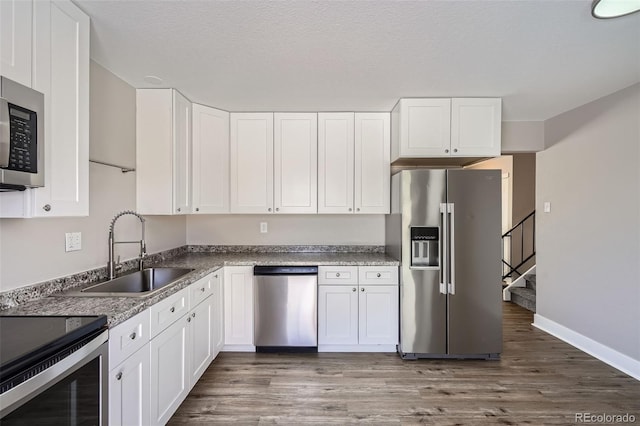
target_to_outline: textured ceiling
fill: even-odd
[[[640,81],[640,13],[608,21],[591,18],[589,0],[471,1],[169,1],[118,1],[74,0],[92,19],[91,58],[135,87],[157,87],[143,81],[144,76],[154,75],[163,79],[162,87],[175,87],[193,101],[232,111],[389,111],[400,97],[503,97],[503,120],[543,120]]]

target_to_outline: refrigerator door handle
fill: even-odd
[[[440,211],[441,219],[440,224],[442,232],[440,238],[439,250],[440,268],[440,283],[439,290],[441,294],[448,294],[447,281],[447,263],[446,261],[447,245],[448,238],[447,233],[447,203],[440,203]]]
[[[449,259],[449,276],[448,293],[455,296],[455,214],[454,203],[448,203],[447,208],[448,213],[449,237],[450,254]]]

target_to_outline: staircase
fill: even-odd
[[[513,287],[509,288],[510,296],[512,302],[535,313],[536,311],[536,274],[528,274],[524,276],[525,283],[525,287]]]

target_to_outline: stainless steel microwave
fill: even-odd
[[[19,191],[27,188],[44,186],[44,95],[34,90],[0,75],[0,191]]]

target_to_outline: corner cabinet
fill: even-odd
[[[395,352],[398,341],[399,301],[398,270],[397,266],[321,266],[318,271],[319,275],[318,328],[318,352]]]
[[[391,160],[395,161],[401,158],[478,157],[492,157],[501,155],[501,98],[454,98],[450,99],[420,98],[416,99],[401,99],[392,110],[392,129]]]
[[[318,213],[361,213],[389,214],[390,192],[390,115],[386,113],[319,113],[318,172]]]
[[[192,109],[191,102],[174,89],[137,89],[136,94],[136,197],[137,211],[141,214],[171,215],[191,213],[192,154],[191,119]]]
[[[229,213],[229,113],[224,111],[198,104],[193,104],[192,130],[193,130],[192,149],[193,180],[192,184],[193,196],[192,213],[198,214],[221,213]]]
[[[88,216],[89,209],[89,62],[90,18],[69,0],[54,0],[50,1],[2,1],[0,6],[1,36],[2,52],[0,56],[1,73],[44,94],[45,98],[45,187],[30,189],[22,193],[3,193],[0,197],[0,217],[43,217]]]
[[[253,342],[254,321],[253,308],[253,266],[226,266],[224,272],[224,351],[241,351],[250,352],[255,351],[255,346]]]

